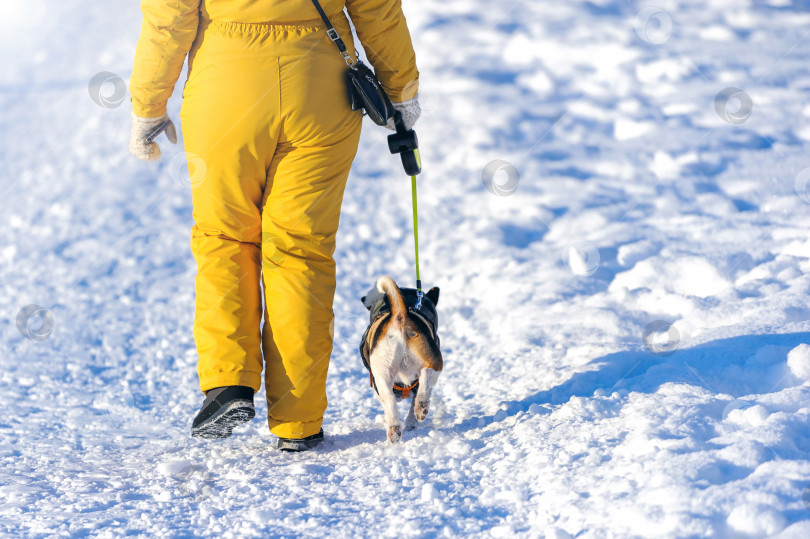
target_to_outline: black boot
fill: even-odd
[[[292,438],[283,438],[279,437],[277,448],[282,451],[287,452],[302,452],[313,448],[319,444],[325,439],[322,428],[318,433],[304,438],[300,438],[296,439]]]
[[[200,411],[193,421],[191,436],[212,439],[229,437],[232,433],[233,428],[252,419],[255,415],[253,400],[254,392],[252,388],[243,386],[229,386],[212,389],[206,392],[206,398]]]

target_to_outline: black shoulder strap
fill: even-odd
[[[354,64],[343,41],[329,20],[322,8],[318,0],[311,0],[326,26],[327,30],[327,34],[331,40],[335,43],[340,53],[344,58],[346,62],[349,66],[353,66]]]

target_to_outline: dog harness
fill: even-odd
[[[425,295],[415,289],[407,288],[402,288],[401,291],[408,313],[424,324],[427,328],[438,349],[439,346],[439,338],[436,331],[438,320],[436,309],[432,301]],[[377,330],[391,314],[391,309],[386,295],[382,295],[370,309],[370,315],[371,323],[366,330],[359,347],[360,354],[365,367],[369,372],[371,387],[379,394],[369,362],[370,343]],[[418,378],[407,385],[393,384],[393,392],[398,399],[406,399],[410,397],[411,393],[418,394],[419,380]]]

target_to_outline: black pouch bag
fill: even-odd
[[[363,110],[376,125],[384,126],[393,115],[394,109],[387,95],[380,84],[371,68],[366,65],[360,59],[346,71],[346,78],[349,95],[349,100],[352,110]]]
[[[348,66],[345,75],[348,92],[349,102],[352,110],[363,110],[376,125],[385,126],[389,118],[393,117],[394,111],[392,104],[376,77],[374,71],[359,60],[353,61],[348,52],[346,46],[331,23],[317,0],[312,1],[327,28],[327,35],[336,45]]]

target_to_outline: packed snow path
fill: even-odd
[[[381,412],[356,351],[368,315],[358,300],[378,276],[386,273],[410,287],[413,279],[409,182],[385,146],[384,132],[367,123],[347,191],[339,238],[335,337],[324,445],[305,455],[280,454],[262,418],[267,411],[259,393],[257,418],[229,439],[213,443],[189,438],[190,421],[200,405],[192,334],[194,264],[189,251],[190,189],[182,149],[160,138],[165,157],[157,164],[140,163],[127,153],[129,110],[126,89],[141,17],[136,2],[3,0],[0,15],[0,309],[0,535],[321,536],[325,535],[601,537],[622,536],[810,537],[810,276],[810,100],[810,6],[804,0],[657,2],[658,10],[633,2],[433,0],[405,1],[422,75],[420,214],[423,280],[441,287],[440,329],[446,362],[428,420],[396,446],[386,444]],[[169,109],[177,122],[181,81]]]

